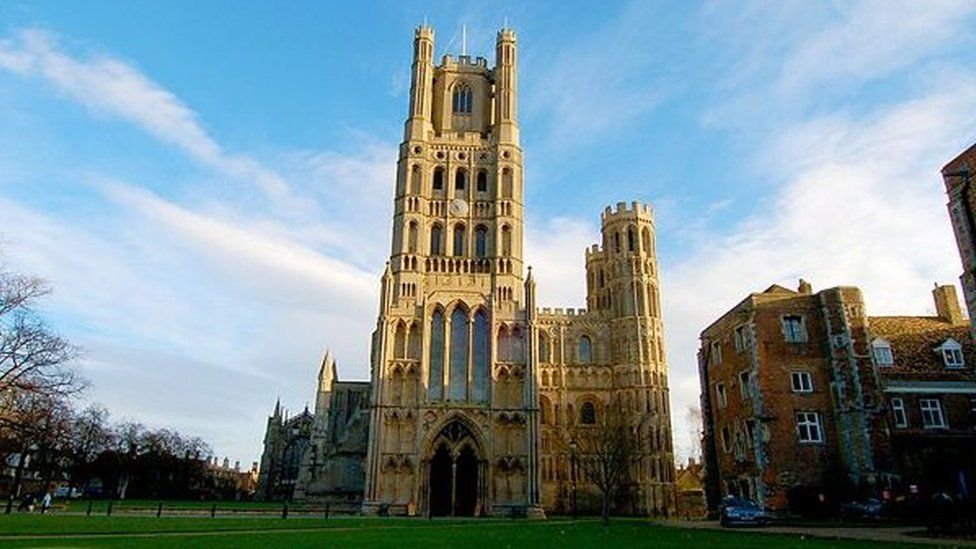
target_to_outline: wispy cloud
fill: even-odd
[[[15,39],[0,40],[0,68],[26,76],[39,76],[58,90],[96,112],[125,120],[138,126],[163,142],[181,149],[203,164],[231,178],[253,184],[282,207],[302,208],[310,206],[298,200],[292,193],[289,185],[281,176],[250,157],[227,153],[202,125],[197,114],[172,93],[123,60],[106,55],[97,55],[86,58],[75,56],[64,50],[55,35],[37,29],[20,31]]]

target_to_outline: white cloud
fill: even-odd
[[[202,125],[197,114],[169,91],[124,61],[105,55],[83,59],[72,56],[63,50],[54,36],[41,30],[31,29],[19,32],[16,40],[0,40],[0,66],[22,75],[37,75],[68,96],[96,112],[116,117],[133,123],[163,142],[181,149],[203,164],[229,177],[252,183],[283,207],[304,209],[311,205],[294,198],[285,179],[252,158],[227,153]]]
[[[926,2],[881,0],[865,1],[835,4],[834,8],[839,12],[834,23],[821,27],[797,42],[782,68],[780,85],[789,90],[810,90],[812,86],[827,83],[869,80],[912,65],[924,58],[939,52],[948,45],[965,38],[964,27],[967,19],[976,9],[976,2],[969,0],[931,0]]]
[[[600,238],[598,226],[579,220],[568,218],[553,218],[537,223],[528,223],[525,230],[525,259],[526,265],[533,267],[533,275],[536,279],[539,307],[561,307],[586,308],[585,282],[585,249],[591,245],[598,243]]]

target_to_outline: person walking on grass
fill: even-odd
[[[50,509],[52,505],[52,494],[54,489],[50,486],[45,493],[42,499],[41,504],[41,514],[46,514]]]

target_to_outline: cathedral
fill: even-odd
[[[601,212],[602,240],[585,250],[587,309],[539,308],[531,268],[523,264],[524,218],[523,159],[517,113],[516,33],[506,28],[497,33],[494,68],[482,57],[445,55],[435,66],[433,29],[423,26],[415,30],[409,109],[397,165],[391,255],[381,279],[377,323],[371,339],[370,382],[339,382],[333,358],[327,356],[320,370],[315,410],[290,419],[302,428],[289,428],[278,407],[268,422],[259,496],[342,503],[365,514],[481,516],[537,516],[600,509],[600,493],[578,465],[588,457],[577,443],[598,432],[608,418],[624,422],[635,443],[613,505],[617,514],[664,515],[674,512],[675,500],[670,414],[653,215],[650,205],[619,203]],[[284,457],[301,462],[294,469]]]

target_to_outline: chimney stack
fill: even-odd
[[[951,284],[943,285],[936,283],[932,292],[938,317],[953,324],[958,324],[964,322],[965,318],[962,313],[956,291],[955,286]]]
[[[807,281],[801,278],[799,281],[798,290],[800,294],[808,295],[812,294],[812,288],[811,284]]]

